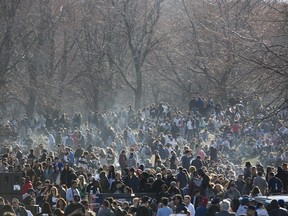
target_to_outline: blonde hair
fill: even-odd
[[[189,173],[192,173],[196,171],[196,167],[194,166],[190,166],[189,169]]]
[[[54,186],[52,186],[50,190],[50,194],[52,195],[52,190],[55,190],[55,196],[59,196],[59,194],[58,189]]]
[[[79,185],[80,179],[80,178],[83,179],[83,185],[87,184],[86,183],[86,180],[84,176],[83,175],[79,175],[78,180],[79,180],[78,183]]]
[[[214,185],[213,188],[213,189],[217,189],[215,188],[218,187],[221,189],[219,190],[224,190],[224,187],[220,184],[218,183]]]

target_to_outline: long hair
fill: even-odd
[[[56,208],[60,208],[60,203],[62,200],[63,204],[64,210],[67,205],[67,203],[63,198],[59,198],[57,201],[56,206]]]
[[[52,210],[50,205],[49,202],[44,202],[42,206],[42,213],[52,214]]]
[[[52,190],[55,190],[55,196],[58,197],[59,195],[58,189],[54,186],[52,186],[50,190],[49,196],[50,195],[54,196],[53,195]]]

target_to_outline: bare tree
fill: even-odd
[[[158,29],[159,20],[161,13],[161,5],[165,0],[137,0],[133,1],[129,0],[124,0],[114,4],[115,10],[118,14],[118,18],[122,20],[117,24],[120,26],[118,35],[125,44],[126,42],[129,53],[125,53],[125,64],[119,55],[110,53],[110,59],[116,66],[118,72],[119,72],[127,86],[129,86],[133,91],[135,96],[134,105],[136,109],[139,109],[141,105],[141,101],[143,90],[143,67],[148,55],[162,42],[164,41],[165,34],[159,34]]]

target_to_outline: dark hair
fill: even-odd
[[[169,199],[166,197],[162,197],[161,201],[164,206],[167,206],[168,204]]]
[[[15,212],[11,205],[4,205],[2,208],[2,212],[3,214],[6,213],[15,213]]]
[[[176,198],[180,200],[180,203],[182,203],[182,196],[180,194],[177,194],[174,196],[174,200]]]
[[[89,205],[88,200],[82,200],[81,203],[82,205],[87,206]]]
[[[165,192],[166,191],[168,190],[168,186],[165,184],[164,184],[160,187],[165,188]]]
[[[64,208],[67,206],[67,202],[62,198],[60,198],[57,200],[56,207],[56,208],[60,208],[60,204],[59,204],[61,200],[63,202]]]
[[[57,208],[56,208],[53,213],[55,216],[64,216],[64,213],[61,209]]]
[[[113,197],[108,197],[104,200],[106,200],[111,204],[112,204],[114,200]]]
[[[110,202],[108,200],[104,200],[103,202],[103,206],[107,208],[110,208]]]
[[[52,214],[52,210],[49,202],[44,202],[42,206],[42,213]]]

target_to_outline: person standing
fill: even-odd
[[[73,200],[70,204],[69,203],[65,209],[64,214],[64,216],[70,216],[74,215],[81,216],[85,216],[85,209],[84,205],[80,203],[80,196],[78,195],[74,195]]]
[[[124,150],[122,150],[120,155],[119,156],[119,161],[118,161],[122,171],[126,168],[127,168],[127,160],[126,151]]]
[[[265,195],[267,191],[268,187],[268,183],[267,182],[263,176],[262,172],[260,170],[259,172],[258,170],[257,175],[253,180],[253,184],[254,188],[256,186],[260,189],[261,193],[261,194]]]
[[[143,196],[141,200],[141,204],[138,208],[136,212],[136,216],[152,216],[152,215],[149,209],[148,204],[149,198],[147,196]]]
[[[226,199],[224,199],[224,200],[220,202],[220,212],[218,212],[214,215],[217,216],[236,216],[236,214],[228,211],[230,211],[230,202]]]
[[[206,215],[208,209],[207,208],[208,203],[208,199],[207,197],[203,197],[201,203],[201,205],[197,208],[195,212],[195,216],[201,216]]]
[[[184,202],[190,213],[190,216],[194,216],[195,214],[195,210],[194,206],[191,202],[191,197],[189,195],[185,195],[184,198]]]
[[[115,216],[115,215],[112,210],[111,210],[109,201],[108,200],[104,200],[102,206],[97,214],[97,216]]]
[[[12,206],[17,216],[28,216],[28,214],[25,208],[21,206],[20,205],[19,200],[17,198],[13,198],[12,201]]]
[[[67,190],[66,194],[66,198],[67,202],[73,202],[74,199],[76,195],[80,197],[80,193],[78,189],[77,188],[78,184],[77,180],[73,180],[72,182],[72,186]]]
[[[47,130],[48,144],[49,147],[51,151],[54,149],[55,145],[55,139],[52,133]]]
[[[176,194],[174,198],[175,208],[175,213],[178,214],[187,214],[189,211],[185,204],[183,203],[182,199],[182,195],[180,194]]]
[[[269,173],[270,180],[268,182],[268,187],[269,193],[274,194],[281,194],[283,191],[283,184],[281,180],[277,177],[276,178],[275,174],[272,172]]]
[[[171,216],[169,215],[173,214],[173,210],[169,207],[168,208],[168,203],[169,199],[165,197],[163,197],[161,201],[161,202],[163,205],[163,207],[159,209],[158,210],[156,216]],[[195,215],[190,215],[193,216]]]

